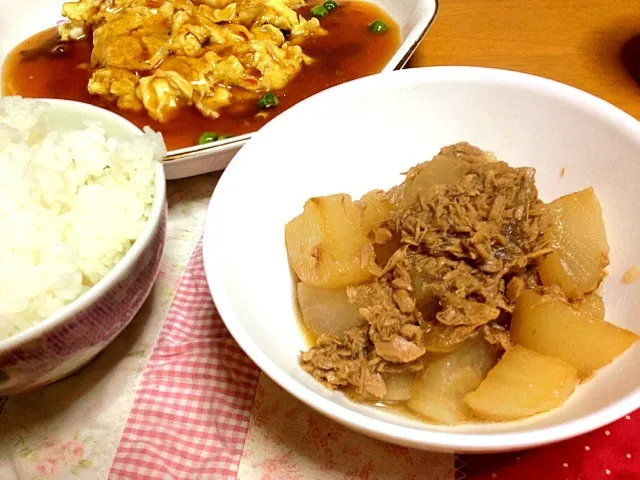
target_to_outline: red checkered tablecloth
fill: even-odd
[[[109,478],[135,478],[146,479],[169,478],[201,479],[206,478],[235,478],[244,444],[259,371],[229,335],[210,297],[202,262],[202,249],[199,243],[178,291],[157,344],[144,372],[143,379],[116,453]]]

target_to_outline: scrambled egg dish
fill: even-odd
[[[81,0],[63,4],[63,15],[69,20],[58,28],[62,40],[77,40],[91,34],[94,41],[90,65],[93,73],[88,85],[89,93],[116,102],[119,108],[138,112],[145,111],[155,120],[166,122],[184,105],[194,105],[205,117],[216,118],[220,116],[219,110],[235,101],[257,98],[266,92],[283,88],[293,79],[303,66],[314,61],[303,52],[301,44],[308,36],[326,34],[315,17],[307,21],[294,11],[305,3],[300,0]]]

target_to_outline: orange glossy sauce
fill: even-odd
[[[92,47],[91,40],[87,39],[62,45],[65,50],[56,54],[50,52],[58,43],[57,29],[49,29],[26,40],[15,48],[8,57],[3,70],[2,89],[3,95],[18,95],[31,98],[56,98],[80,101],[107,108],[125,117],[140,127],[148,125],[155,130],[162,132],[170,150],[196,145],[202,132],[215,132],[219,134],[236,135],[255,131],[275,116],[308,96],[335,85],[381,71],[400,44],[399,28],[390,17],[378,7],[365,1],[340,2],[340,6],[319,22],[329,35],[311,37],[302,44],[303,51],[316,60],[311,66],[303,66],[301,71],[287,87],[277,93],[281,105],[270,110],[268,118],[255,117],[259,110],[255,100],[233,105],[221,110],[220,118],[213,120],[205,117],[192,107],[183,108],[175,118],[166,123],[155,122],[147,114],[120,110],[115,105],[88,93],[87,84],[92,73],[89,64]],[[383,34],[371,34],[367,25],[376,20],[384,20],[389,30]],[[310,18],[311,4],[298,11],[306,18]]]

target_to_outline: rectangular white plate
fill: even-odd
[[[8,53],[19,43],[38,32],[54,26],[62,19],[61,12],[63,0],[29,0],[27,1],[3,1],[0,5],[0,76],[2,72],[2,65]],[[435,18],[438,6],[438,0],[368,0],[383,8],[400,26],[402,44],[382,71],[387,71],[401,69],[408,61]],[[244,134],[212,145],[196,146],[178,150],[170,151],[164,164],[166,177],[168,180],[188,177],[224,169],[239,149],[251,138],[251,134]]]

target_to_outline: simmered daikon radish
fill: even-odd
[[[524,291],[518,299],[511,324],[512,341],[543,354],[559,358],[574,366],[583,378],[595,370],[607,364],[626,350],[638,339],[638,335],[574,308],[562,300],[549,296],[543,296],[531,291]]]
[[[543,355],[519,345],[516,345],[507,351],[475,391],[466,395],[466,402],[476,415],[486,419],[498,421],[515,420],[553,409],[563,404],[574,390],[578,382],[578,376],[575,368],[561,360]]]
[[[297,285],[298,298],[304,322],[314,335],[327,334],[334,334],[339,335],[351,328],[365,323],[364,319],[359,315],[357,307],[350,302],[347,295],[346,288],[328,289],[317,287],[301,282]]]
[[[375,257],[372,243],[368,237],[368,232],[363,226],[361,210],[351,200],[350,195],[339,194],[323,197],[311,198],[305,203],[303,213],[289,222],[285,228],[285,242],[290,265],[302,282],[325,288],[338,288],[367,281],[373,277],[369,267],[374,263]]]
[[[386,386],[386,392],[383,398],[383,402],[403,402],[409,399],[411,395],[413,382],[416,376],[416,372],[404,372],[400,373],[387,373],[382,375]]]
[[[466,162],[450,156],[438,155],[430,161],[420,165],[420,171],[414,176],[410,172],[404,185],[395,192],[395,203],[406,207],[418,200],[420,194],[428,193],[429,189],[436,185],[447,185],[454,184],[462,179],[470,171],[470,165]]]
[[[384,222],[391,214],[393,210],[393,206],[387,197],[384,191],[380,190],[374,190],[366,194],[356,203],[362,210],[362,219],[364,228],[368,231]]]
[[[598,294],[592,293],[572,303],[572,307],[582,313],[589,315],[600,320],[605,320],[605,308],[603,300]]]
[[[407,406],[413,411],[433,421],[445,424],[456,424],[472,420],[472,412],[464,400],[465,394],[477,388],[497,360],[497,354],[493,347],[482,338],[476,337],[463,345],[455,351],[435,359],[426,364],[424,371],[420,372],[414,382],[411,398],[407,401]]]
[[[341,336],[343,341],[322,341],[299,358],[303,369],[331,389],[360,392],[361,399],[406,406],[429,422],[452,425],[485,420],[498,421],[519,419],[558,407],[572,394],[578,382],[628,349],[639,337],[605,321],[604,303],[597,291],[606,274],[609,251],[600,205],[592,187],[545,203],[538,197],[533,168],[514,168],[475,147],[463,142],[442,148],[434,158],[407,170],[404,182],[386,191],[374,189],[355,202],[346,193],[311,199],[305,204],[303,214],[288,223],[284,236],[291,266],[303,281],[297,290],[305,322],[314,335],[325,333]]]
[[[588,188],[582,191],[570,194],[557,199],[550,203],[546,207],[550,217],[550,225],[546,233],[550,246],[554,249],[539,265],[540,278],[545,285],[559,284],[569,299],[577,298],[596,289],[603,277],[603,270],[608,264],[609,249],[600,205],[592,188]]]

